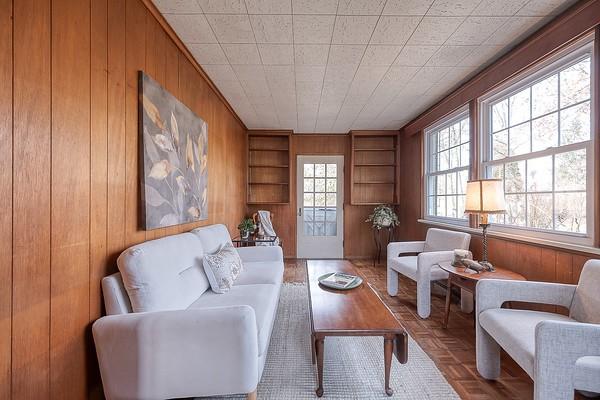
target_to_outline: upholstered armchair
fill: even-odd
[[[390,296],[397,296],[399,273],[417,282],[417,313],[422,318],[429,318],[430,312],[431,281],[447,279],[449,274],[436,265],[441,262],[453,260],[454,249],[468,249],[471,236],[466,233],[432,228],[427,231],[426,241],[398,242],[390,243],[387,248],[387,289]],[[468,309],[471,300],[461,299],[463,310]],[[416,255],[406,255],[411,253],[419,253]]]
[[[573,397],[574,390],[600,393],[600,260],[590,260],[584,265],[578,285],[522,281],[480,280],[476,290],[476,346],[478,371],[485,379],[496,379],[500,374],[500,348],[504,349],[534,380],[534,400],[568,399]],[[547,312],[500,308],[506,301],[515,301],[557,305],[570,310],[569,316]]]

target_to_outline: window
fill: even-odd
[[[507,209],[507,214],[492,216],[491,221],[501,230],[525,230],[527,235],[590,244],[593,230],[593,167],[594,151],[592,131],[591,77],[592,47],[588,44],[570,53],[481,101],[482,167],[480,171],[486,177],[503,179]]]
[[[440,219],[448,222],[466,224],[467,219],[464,213],[466,186],[469,174],[470,156],[470,132],[468,111],[462,110],[452,115],[425,131],[426,143],[426,189],[425,198],[427,219]]]

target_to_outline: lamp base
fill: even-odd
[[[483,266],[488,272],[495,272],[495,269],[492,264],[488,261],[480,261],[479,264]]]

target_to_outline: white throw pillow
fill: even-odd
[[[203,258],[203,264],[204,270],[208,278],[211,288],[214,292],[222,294],[228,292],[239,275],[243,267],[242,261],[234,247],[230,244],[226,243],[215,254],[205,254]]]

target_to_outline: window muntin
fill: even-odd
[[[487,177],[502,178],[504,182],[507,210],[507,214],[492,216],[492,222],[507,230],[514,229],[536,231],[562,237],[571,236],[576,241],[590,243],[593,229],[593,149],[591,103],[592,61],[591,48],[588,44],[495,95],[482,101],[482,174]]]
[[[433,219],[440,219],[450,222],[465,224],[467,219],[464,213],[464,206],[467,180],[469,175],[470,157],[470,133],[468,112],[462,110],[458,114],[449,117],[426,131],[426,145],[427,151],[425,204],[426,218]]]

